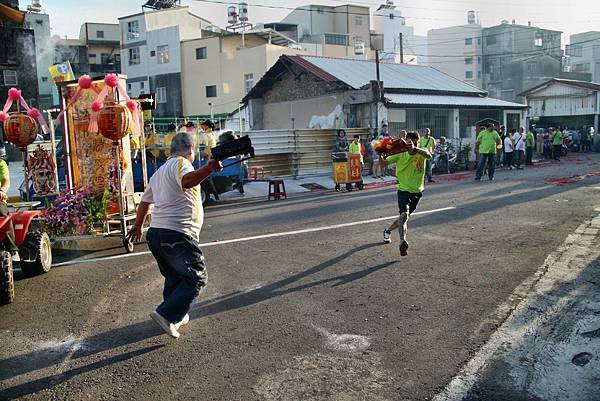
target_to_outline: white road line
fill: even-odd
[[[333,225],[277,233],[267,234],[227,240],[217,241],[206,243],[201,243],[200,246],[203,247],[215,246],[261,239],[278,237],[302,234],[315,232],[335,229],[384,221],[388,221],[397,218],[398,215],[390,216],[373,219]],[[135,253],[118,255],[104,257],[85,259],[80,259],[54,264],[53,267],[67,266],[77,264],[98,262],[152,254],[149,251]],[[416,212],[412,215],[423,215],[447,211],[455,209],[455,207],[445,207],[431,210]]]
[[[593,372],[598,362],[591,363],[587,371],[571,363],[571,357],[581,350],[594,349],[594,344],[586,343],[582,345],[582,338],[578,331],[592,330],[597,327],[596,311],[598,304],[587,305],[594,302],[593,296],[583,290],[580,275],[600,254],[595,246],[600,228],[600,214],[590,221],[585,222],[569,235],[558,249],[549,255],[534,275],[520,284],[506,302],[501,305],[492,318],[483,322],[502,320],[502,316],[507,316],[503,323],[443,391],[434,397],[432,401],[459,401],[465,398],[490,364],[498,360],[505,371],[493,371],[497,380],[501,382],[506,375],[510,377],[505,388],[524,392],[531,395],[533,399],[544,399],[569,400],[588,399],[590,389],[598,377]]]

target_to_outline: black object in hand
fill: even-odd
[[[250,138],[247,136],[243,136],[243,137],[229,141],[223,141],[217,146],[212,148],[211,151],[212,157],[217,160],[221,161],[228,158],[233,157],[240,155],[248,155],[250,159],[255,156],[254,149],[251,142]]]

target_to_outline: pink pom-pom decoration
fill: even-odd
[[[134,112],[136,110],[137,106],[135,102],[136,101],[130,100],[129,99],[126,103],[127,108],[132,112]]]
[[[8,114],[3,111],[0,110],[0,122],[3,122],[8,118]]]
[[[102,104],[98,102],[93,102],[91,106],[92,111],[97,113],[98,112],[101,110],[102,106]]]
[[[117,87],[119,83],[119,79],[117,75],[115,74],[107,74],[104,79],[105,84],[110,87],[113,88]]]
[[[38,109],[34,108],[31,108],[27,113],[28,116],[35,119],[39,118],[41,115],[40,111]]]
[[[90,88],[92,84],[92,80],[90,76],[86,74],[81,76],[78,81],[79,85],[82,89],[88,89]]]
[[[20,99],[21,95],[21,91],[15,88],[10,88],[8,92],[8,97],[14,101],[16,101]]]

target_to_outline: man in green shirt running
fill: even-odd
[[[551,127],[549,130],[551,138],[552,138],[553,152],[553,156],[554,160],[560,160],[559,157],[562,153],[562,149],[563,139],[562,133],[558,127],[555,131]]]
[[[525,141],[526,147],[526,159],[525,164],[528,165],[532,165],[532,159],[533,153],[535,146],[535,138],[533,133],[531,129],[527,133]]]
[[[396,164],[397,189],[397,193],[399,212],[399,218],[395,220],[388,228],[384,230],[383,237],[384,243],[391,243],[391,232],[397,228],[399,232],[400,240],[399,248],[401,256],[407,256],[408,243],[406,239],[407,233],[407,224],[409,217],[415,210],[422,195],[424,188],[424,182],[426,166],[426,161],[431,158],[431,153],[426,149],[419,147],[419,133],[410,131],[407,135],[405,143],[407,146],[407,151],[392,155],[386,158],[386,162]]]
[[[477,168],[475,180],[480,181],[483,174],[485,164],[487,163],[488,167],[488,176],[489,180],[494,180],[495,162],[495,158],[498,146],[501,146],[502,141],[497,131],[494,130],[494,124],[488,124],[486,129],[480,132],[476,139],[475,151],[480,153],[480,158]]]

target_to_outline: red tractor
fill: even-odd
[[[3,243],[12,221],[15,233],[15,242],[19,248],[20,267],[25,276],[33,276],[45,273],[50,270],[52,263],[51,243],[48,234],[44,232],[41,224],[40,211],[32,210],[19,211],[23,208],[35,208],[40,202],[22,202],[8,205],[15,210],[8,216],[0,218],[0,305],[11,303],[14,299],[13,262],[11,253]]]

